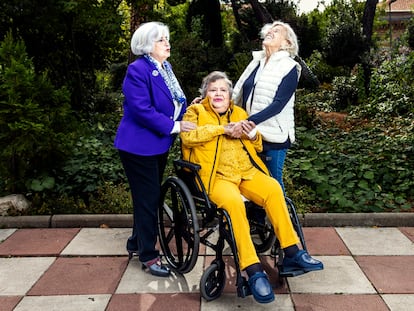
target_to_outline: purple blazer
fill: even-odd
[[[176,135],[170,134],[174,124],[174,108],[173,99],[169,90],[161,75],[153,64],[144,57],[140,57],[128,66],[126,75],[123,84],[123,92],[125,97],[123,105],[124,113],[119,125],[114,142],[114,146],[118,149],[134,154],[148,156],[161,154],[167,152],[171,146]],[[179,119],[180,121],[186,109],[186,103],[183,103],[180,113]]]

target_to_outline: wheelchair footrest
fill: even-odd
[[[309,271],[301,270],[283,271],[284,270],[280,267],[278,267],[279,273],[279,277],[283,278],[288,277],[295,277],[301,275],[302,275],[308,272]]]
[[[244,298],[252,294],[249,286],[248,282],[245,277],[242,277],[242,280],[239,285],[238,283],[237,291],[238,297]]]

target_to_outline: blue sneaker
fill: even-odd
[[[251,292],[255,300],[260,303],[269,303],[273,301],[274,301],[275,297],[273,290],[269,282],[268,278],[266,274],[262,272],[256,272],[255,274],[250,277],[249,276],[248,282]]]
[[[300,250],[294,257],[290,258],[285,256],[282,263],[283,272],[303,271],[304,273],[312,271],[323,270],[324,267],[322,262],[311,257],[306,250]]]

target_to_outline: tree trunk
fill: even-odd
[[[259,0],[251,0],[249,1],[251,5],[255,15],[261,25],[268,23],[272,23],[273,21],[273,19],[269,12],[266,9],[266,8],[261,5],[258,1]]]
[[[369,58],[371,43],[372,34],[373,30],[373,25],[375,14],[376,7],[378,3],[378,0],[367,0],[365,4],[363,16],[362,21],[362,28],[363,35],[365,39],[365,50],[364,54],[365,54],[362,58],[362,63],[364,78],[364,82],[365,94],[367,95],[369,94],[369,90],[371,74],[371,66],[369,62]]]

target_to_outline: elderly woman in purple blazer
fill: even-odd
[[[131,40],[131,51],[139,57],[128,66],[123,85],[123,91],[125,99],[123,105],[124,113],[119,125],[115,139],[114,145],[118,150],[131,190],[133,205],[133,229],[126,246],[130,258],[135,254],[139,256],[139,260],[143,263],[143,267],[149,270],[151,274],[158,276],[170,276],[170,269],[161,262],[159,252],[156,248],[157,234],[157,212],[159,204],[160,187],[167,160],[169,150],[179,132],[192,130],[196,125],[186,121],[180,121],[186,109],[186,98],[167,59],[170,55],[169,31],[168,26],[158,22],[149,22],[141,25],[134,33]]]

